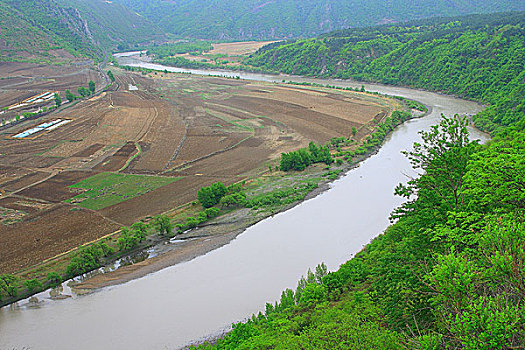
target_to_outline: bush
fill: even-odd
[[[34,291],[38,291],[43,289],[43,287],[42,283],[35,278],[35,279],[28,280],[24,281],[23,285],[25,286],[30,293],[33,293]]]
[[[227,194],[228,190],[226,186],[221,182],[217,182],[208,187],[202,187],[198,192],[198,199],[202,206],[206,208],[212,207],[213,205],[218,204],[220,200],[223,196]]]
[[[62,279],[60,275],[56,272],[49,272],[46,279],[49,282],[50,286],[54,288],[62,283]]]
[[[171,223],[169,218],[165,215],[159,215],[155,217],[154,217],[152,223],[153,227],[157,230],[159,234],[164,235],[170,235],[173,229],[173,227]]]
[[[0,275],[0,300],[2,300],[4,295],[5,296],[13,297],[17,296],[18,292],[17,286],[18,280],[19,279],[15,276],[10,274],[4,274]]]
[[[73,277],[93,270],[100,267],[101,258],[111,255],[115,251],[105,243],[99,243],[88,247],[82,248],[72,260],[66,269],[67,276]]]

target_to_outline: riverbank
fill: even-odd
[[[337,166],[328,167],[324,165],[313,165],[303,172],[296,172],[274,176],[270,175],[264,175],[271,182],[265,186],[273,190],[280,188],[290,185],[290,178],[295,185],[306,179],[317,180],[317,187],[311,191],[301,200],[288,205],[256,210],[246,208],[238,209],[187,232],[177,236],[170,241],[155,246],[155,256],[131,265],[122,267],[110,272],[96,274],[88,279],[72,285],[74,291],[80,294],[96,291],[98,289],[128,282],[177,264],[191,260],[208,253],[229,243],[250,227],[263,220],[288,210],[308,200],[312,199],[330,189],[330,184],[361,164],[360,163],[378,152],[382,145],[382,142],[350,163],[345,162]],[[424,117],[430,113],[431,108],[427,107],[426,111],[421,113],[412,110],[411,119]],[[170,242],[176,239],[176,244]]]

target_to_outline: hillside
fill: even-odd
[[[23,1],[13,0],[0,0],[0,37],[6,50],[2,50],[2,60],[45,61],[59,62],[77,56],[101,59],[103,51],[119,48],[124,49],[139,43],[148,42],[156,38],[163,38],[160,30],[146,19],[120,5],[101,0],[27,0]],[[53,51],[59,49],[65,50],[61,52]]]
[[[138,44],[150,42],[152,40],[164,40],[164,32],[154,23],[123,6],[117,3],[103,0],[56,0],[60,5],[76,8],[87,23],[89,29],[96,43],[103,48],[108,49],[126,50]]]
[[[29,60],[47,57],[51,59],[53,50],[60,48],[53,38],[38,28],[25,21],[15,10],[0,2],[0,50],[2,53],[0,57],[0,61]]]
[[[484,15],[473,15],[466,17],[433,19],[399,25],[346,30],[326,34],[318,38],[274,44],[261,49],[248,60],[249,64],[260,68],[292,74],[340,78],[351,78],[366,81],[408,86],[449,93],[491,104],[490,108],[475,118],[477,125],[492,133],[504,126],[513,125],[524,118],[525,102],[525,12]]]
[[[525,3],[521,1],[505,0],[423,0],[415,2],[410,0],[357,0],[353,1],[335,0],[249,0],[245,1],[237,0],[220,1],[216,0],[179,0],[175,1],[153,0],[115,0],[141,14],[169,32],[184,37],[219,39],[264,39],[308,37],[315,36],[325,32],[343,28],[368,26],[372,24],[390,23],[437,16],[448,16],[475,13],[485,13],[501,11],[514,11],[525,10]]]

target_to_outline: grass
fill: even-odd
[[[166,177],[122,174],[114,173],[100,173],[68,187],[74,189],[85,190],[82,193],[66,201],[66,202],[78,205],[87,209],[98,210],[134,198],[181,179],[181,177]]]

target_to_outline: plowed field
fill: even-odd
[[[333,137],[350,136],[354,126],[364,136],[377,120],[391,112],[395,105],[391,100],[359,93],[277,84],[261,83],[221,78],[159,73],[146,75],[126,72],[113,69],[119,88],[80,102],[73,106],[34,121],[28,121],[4,130],[0,137],[0,210],[16,217],[16,223],[0,224],[0,273],[15,272],[112,232],[122,225],[128,225],[145,217],[158,214],[194,200],[200,187],[219,181],[229,184],[265,171],[270,161],[275,161],[281,153],[306,146],[310,141],[325,143]],[[106,173],[112,174],[153,176],[148,183],[160,184],[151,187],[137,183],[137,192],[129,188],[131,181],[105,185],[99,189],[73,186],[82,180],[84,184],[95,183],[89,179],[98,174],[97,180]],[[61,118],[71,122],[28,139],[16,139],[11,136],[47,121]],[[84,209],[76,199],[84,190],[91,195],[90,200],[120,196],[117,204],[101,206],[92,203]],[[9,82],[23,87],[31,82],[19,77]],[[38,78],[33,85],[39,89],[44,80]],[[128,91],[130,85],[136,86],[139,90]],[[79,78],[72,70],[71,79]],[[110,178],[122,179],[121,175]]]

